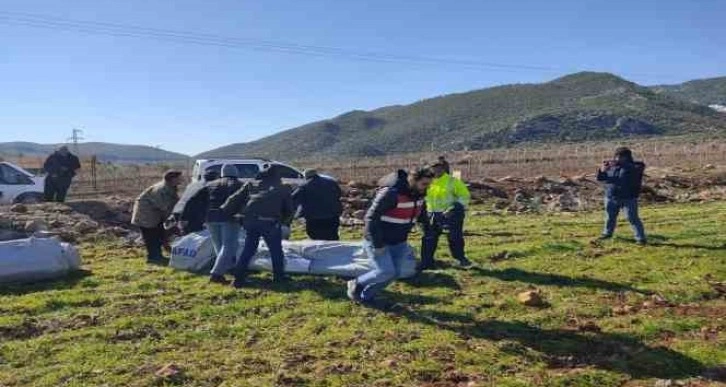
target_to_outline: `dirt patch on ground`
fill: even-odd
[[[0,339],[7,340],[23,340],[28,339],[46,334],[67,330],[78,329],[86,327],[99,325],[99,321],[98,316],[92,315],[78,315],[68,319],[57,319],[41,320],[33,318],[29,318],[24,320],[19,324],[11,326],[0,327]]]
[[[484,179],[468,182],[474,204],[491,204],[493,210],[513,213],[551,211],[579,211],[602,208],[603,186],[593,175],[578,175],[553,179],[542,176],[531,179],[508,177],[497,179]],[[719,172],[685,175],[655,171],[646,175],[640,201],[646,203],[675,202],[700,202],[726,199],[726,172]],[[352,181],[344,185],[345,224],[350,225],[361,224],[365,211],[375,194],[376,185]]]
[[[110,197],[102,200],[77,200],[63,203],[18,204],[11,206],[0,206],[0,236],[1,240],[15,239],[32,235],[47,236],[56,236],[67,242],[79,242],[95,240],[99,238],[120,237],[132,241],[138,240],[139,233],[130,225],[133,202],[126,198]]]
[[[0,206],[0,240],[14,239],[38,233],[54,236],[68,242],[82,242],[104,237],[124,238],[128,243],[139,243],[139,234],[130,224],[133,199],[126,197],[107,197],[100,199],[74,200],[66,203],[17,204],[12,206]],[[485,179],[469,182],[473,204],[491,205],[492,211],[516,213],[552,211],[563,211],[567,212],[597,209],[602,206],[603,187],[591,174],[553,179],[541,176],[533,179],[506,177],[499,179]],[[661,174],[652,173],[646,177],[641,197],[643,203],[672,202],[700,202],[726,199],[726,172],[714,172],[710,174],[693,175]],[[377,188],[374,184],[353,181],[343,184],[343,198],[344,212],[342,224],[346,226],[359,226],[365,223],[363,219]]]

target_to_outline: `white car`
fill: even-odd
[[[257,174],[262,170],[272,165],[277,165],[280,169],[283,183],[295,186],[303,184],[305,180],[302,172],[288,165],[279,162],[263,159],[201,159],[196,161],[193,168],[191,177],[192,183],[203,181],[204,174],[210,171],[215,171],[219,174],[223,165],[228,164],[234,164],[237,168],[240,180],[244,182],[254,179]]]
[[[0,162],[0,204],[29,203],[38,203],[43,201],[44,183],[44,176],[36,176],[18,166],[8,162]]]

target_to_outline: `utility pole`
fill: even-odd
[[[84,132],[81,130],[73,127],[72,131],[72,135],[66,140],[73,144],[74,152],[74,153],[78,154],[79,153],[78,146],[79,142],[85,139],[81,136],[80,135]]]

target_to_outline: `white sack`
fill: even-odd
[[[60,242],[51,238],[31,238],[0,242],[0,283],[13,282],[24,282],[56,278],[64,276],[71,272],[79,269],[81,262],[78,252],[72,245]]]
[[[320,275],[329,275],[345,277],[356,277],[373,269],[374,265],[365,253],[362,242],[315,241],[306,240],[302,241],[283,241],[283,250],[285,257],[285,272],[290,273],[298,273]],[[189,234],[175,241],[172,245],[172,253],[170,266],[177,269],[191,271],[197,273],[208,274],[213,264],[215,258],[210,236],[208,231]],[[264,242],[260,242],[258,250],[250,265],[250,270],[265,271],[271,271],[272,267],[269,250]],[[410,253],[400,264],[400,278],[407,278],[415,275],[416,262],[413,249],[409,246]],[[240,238],[238,257],[244,247],[245,235],[242,231]]]
[[[171,249],[170,266],[177,269],[199,273],[205,272],[207,273],[211,270],[214,260],[215,255],[210,234],[206,229],[202,231],[188,234],[172,242]]]

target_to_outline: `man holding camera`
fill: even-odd
[[[616,149],[614,160],[606,160],[598,171],[597,180],[605,183],[605,202],[606,220],[604,229],[600,239],[602,240],[611,238],[615,229],[619,212],[623,208],[635,235],[636,242],[640,245],[646,245],[646,237],[643,225],[638,214],[638,198],[641,188],[645,164],[641,162],[635,162],[630,149],[623,147]]]

